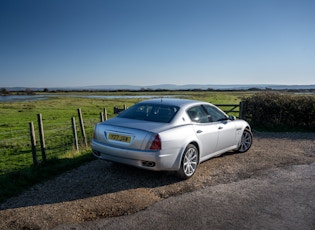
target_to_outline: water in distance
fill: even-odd
[[[53,94],[48,94],[46,95],[16,95],[0,96],[0,102],[23,102],[31,101],[44,100],[53,97],[74,97],[83,98],[102,99],[122,99],[127,98],[125,99],[136,98],[142,99],[157,98],[161,96],[153,95],[104,95],[74,95],[76,94],[71,95]],[[168,97],[172,97],[170,96],[165,96]]]

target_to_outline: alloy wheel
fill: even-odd
[[[241,153],[245,152],[249,150],[252,144],[252,133],[248,130],[244,130],[244,131],[241,138],[240,146],[238,150],[238,152],[242,152]]]

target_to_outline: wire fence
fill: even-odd
[[[30,146],[29,135],[29,131],[26,129],[22,129],[18,130],[13,130],[0,133],[0,135],[3,139],[0,142],[0,174],[5,173],[12,170],[15,171],[23,167],[28,166],[32,164],[32,160],[31,149],[27,148]]]
[[[26,123],[25,129],[19,129],[1,132],[0,133],[0,175],[21,170],[26,167],[29,167],[34,164],[30,130]],[[45,157],[47,160],[57,158],[61,158],[70,152],[75,152],[73,129],[70,118],[68,122],[54,123],[55,124],[47,122],[50,118],[48,116],[43,124],[45,143]],[[90,117],[84,120],[84,127],[86,135],[86,141],[89,145],[92,137],[94,125],[101,120],[96,116],[94,117]],[[39,124],[34,121],[36,156],[39,163],[43,161],[42,151],[40,143]],[[80,148],[85,146],[84,140],[80,131],[79,124],[75,124],[77,128],[78,144]]]

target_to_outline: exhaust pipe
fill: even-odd
[[[142,166],[147,167],[154,167],[156,165],[155,162],[147,161],[142,161]]]

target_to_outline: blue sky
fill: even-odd
[[[52,0],[0,0],[0,87],[58,87],[104,85],[136,85],[145,86],[161,84],[297,84],[315,84],[315,1],[311,0],[152,0]]]

